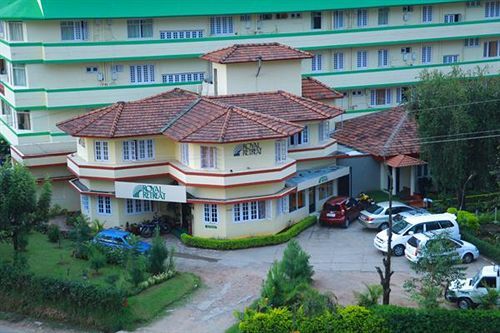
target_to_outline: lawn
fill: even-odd
[[[62,240],[61,246],[49,242],[46,235],[34,232],[29,236],[28,245],[25,254],[31,272],[37,275],[79,281],[87,280],[87,282],[104,286],[108,285],[106,278],[112,275],[122,276],[120,280],[125,288],[130,286],[129,282],[125,282],[126,270],[118,265],[107,265],[100,270],[99,274],[95,275],[89,266],[89,261],[78,259],[71,256],[73,248],[71,240]],[[109,316],[103,316],[104,326],[117,327],[117,323],[125,329],[132,329],[153,319],[163,313],[166,308],[195,290],[200,284],[199,278],[192,273],[177,273],[174,277],[164,282],[149,288],[136,295],[128,297],[128,309],[120,319]],[[0,243],[0,258],[6,260],[13,258],[12,244]],[[37,314],[24,309],[22,313],[38,317]],[[86,271],[86,279],[82,273]]]

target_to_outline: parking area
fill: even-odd
[[[217,333],[232,325],[235,320],[233,314],[233,310],[242,310],[253,302],[259,295],[262,283],[272,262],[280,259],[286,244],[260,248],[232,251],[219,251],[188,248],[181,244],[176,238],[170,236],[166,238],[168,244],[177,248],[177,268],[182,271],[190,271],[199,275],[203,282],[203,287],[189,299],[170,310],[168,315],[137,331],[142,332],[192,332]],[[369,284],[379,283],[379,278],[374,266],[382,266],[383,255],[372,246],[376,231],[364,229],[357,221],[347,229],[335,228],[327,228],[316,225],[303,232],[297,239],[301,245],[311,256],[310,261],[315,271],[314,280],[315,286],[324,292],[333,292],[341,304],[354,303],[353,291],[364,291],[364,283]],[[403,257],[398,257],[393,260],[394,275],[392,281],[391,303],[409,306],[413,305],[402,288],[404,281],[412,276],[409,262]],[[468,266],[467,274],[471,275],[489,262],[482,257]]]

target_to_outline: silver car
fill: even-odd
[[[359,222],[366,227],[372,229],[384,230],[388,227],[389,209],[389,201],[371,204],[366,210],[361,211],[359,218]],[[396,201],[392,201],[392,208],[393,216],[402,213],[416,210],[416,208],[407,205],[403,203]]]

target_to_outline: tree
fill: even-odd
[[[12,165],[6,162],[0,169],[0,239],[11,242],[15,251],[23,250],[26,244],[26,235],[32,229],[34,225],[40,222],[44,217],[40,218],[37,214],[39,212],[48,212],[50,203],[51,188],[49,184],[43,186],[41,190],[40,199],[37,200],[35,179],[25,167],[19,164]]]
[[[99,274],[99,270],[105,266],[106,264],[106,257],[100,250],[100,249],[95,246],[90,247],[89,256],[89,261],[91,269],[94,269],[96,275]]]
[[[7,160],[10,153],[10,146],[8,142],[2,137],[0,137],[0,166]]]
[[[284,252],[282,260],[280,264],[283,272],[285,274],[292,284],[308,283],[312,283],[312,277],[314,273],[312,265],[309,264],[310,255],[305,252],[300,246],[296,240],[291,240],[288,245]]]
[[[152,241],[152,246],[148,257],[149,265],[149,272],[154,275],[163,273],[167,270],[167,266],[165,263],[169,256],[169,252],[166,246],[164,239],[160,235],[159,228],[156,228],[154,237]]]
[[[429,164],[433,180],[441,192],[454,194],[460,204],[467,188],[478,190],[490,190],[499,185],[495,181],[496,159],[499,142],[498,137],[487,137],[492,134],[498,134],[498,126],[500,119],[500,77],[485,77],[484,71],[479,69],[474,72],[465,72],[456,68],[448,74],[444,74],[438,71],[425,71],[421,74],[420,81],[413,89],[408,107],[416,116],[421,144],[421,155]],[[484,136],[483,139],[469,140],[470,136]],[[430,141],[438,141],[431,144],[424,144]]]
[[[425,308],[435,308],[439,306],[440,299],[443,295],[446,287],[449,283],[465,278],[465,268],[458,265],[461,264],[460,257],[456,254],[454,243],[448,239],[448,235],[445,233],[439,234],[429,239],[425,244],[421,250],[421,256],[417,263],[412,264],[412,269],[421,276],[406,281],[404,286],[406,291],[410,293],[411,297],[421,306]]]

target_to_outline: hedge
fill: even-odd
[[[491,259],[496,262],[500,262],[500,248],[488,242],[477,237],[470,231],[463,228],[461,232],[462,239],[471,243],[475,245],[479,250],[481,254]]]
[[[500,324],[500,311],[474,310],[465,311],[461,310],[432,309],[430,310],[409,308],[393,306],[377,306],[371,309],[374,314],[384,319],[388,328],[391,333],[425,333],[429,332],[464,333],[486,333],[499,332]]]
[[[224,239],[206,238],[191,236],[184,233],[181,236],[181,241],[185,244],[189,246],[201,248],[223,250],[227,250],[242,249],[254,247],[259,247],[284,243],[296,236],[309,227],[316,223],[317,219],[315,216],[309,216],[284,231],[274,235],[252,237],[237,239]]]

